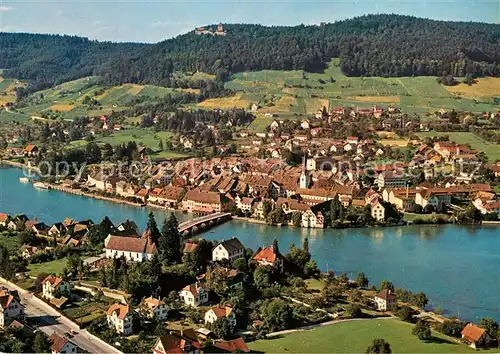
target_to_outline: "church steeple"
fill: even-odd
[[[299,187],[302,188],[308,188],[309,186],[309,179],[307,173],[307,154],[305,153],[303,157],[302,166],[302,171],[300,176]]]

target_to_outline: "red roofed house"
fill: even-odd
[[[198,248],[198,244],[193,242],[189,240],[187,240],[184,246],[183,250],[183,254],[189,254],[193,252]]]
[[[185,196],[182,203],[183,209],[189,212],[200,212],[209,213],[220,212],[225,210],[225,206],[223,203],[223,197],[220,193],[211,191],[203,192],[197,189],[193,189],[188,191]]]
[[[126,335],[133,333],[132,319],[132,315],[131,310],[129,305],[125,305],[117,303],[110,305],[107,311],[107,321],[109,326],[116,330],[116,332]]]
[[[13,319],[24,316],[24,306],[20,302],[18,296],[13,293],[11,293],[7,290],[0,290],[0,328],[4,327],[10,323]]]
[[[213,343],[213,346],[218,349],[224,352],[233,353],[242,353],[240,352],[246,353],[250,352],[250,351],[243,339],[240,337],[237,338],[229,340],[217,341]]]
[[[283,257],[279,252],[277,240],[275,239],[272,246],[268,247],[267,246],[262,249],[255,254],[253,258],[260,266],[264,266],[269,265],[274,267],[281,272],[283,271]]]
[[[223,306],[218,305],[211,308],[206,312],[205,313],[204,318],[205,324],[209,323],[213,323],[219,319],[224,317],[228,319],[229,323],[233,326],[233,329],[236,325],[236,316],[232,308],[233,307]]]
[[[203,283],[197,282],[184,287],[179,293],[180,301],[184,302],[186,305],[190,306],[197,307],[208,302],[208,292]]]
[[[201,345],[195,335],[183,335],[186,334],[191,334],[191,331],[187,330],[182,330],[180,331],[172,332],[172,334],[162,336],[158,338],[155,344],[152,349],[153,354],[181,353],[197,354],[200,353]]]
[[[50,348],[52,354],[67,353],[77,353],[77,351],[78,347],[68,340],[61,336],[55,333],[49,337]]]
[[[50,275],[43,280],[42,285],[42,296],[47,299],[52,299],[56,297],[57,293],[62,294],[69,294],[71,291],[71,284],[65,281],[58,277]]]
[[[168,309],[164,301],[151,297],[145,299],[141,302],[140,309],[145,316],[149,318],[155,318],[160,321],[166,321],[168,314]]]
[[[461,333],[462,334],[462,338],[470,347],[475,349],[483,345],[487,345],[490,340],[489,336],[485,330],[469,322],[464,328]]]
[[[36,145],[30,144],[26,146],[24,150],[24,155],[29,157],[33,157],[38,155],[39,151],[38,147]]]
[[[379,311],[395,311],[397,308],[397,304],[396,297],[391,290],[385,289],[373,297]]]
[[[4,213],[0,213],[0,225],[4,227],[6,227],[9,219],[9,215]]]
[[[109,235],[105,241],[105,246],[106,258],[116,258],[125,257],[127,261],[143,262],[149,260],[158,252],[155,244],[150,237],[145,237],[141,238],[137,237],[130,237]]]

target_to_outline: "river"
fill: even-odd
[[[357,272],[364,271],[372,284],[384,279],[391,280],[396,286],[426,293],[433,306],[439,306],[444,309],[446,314],[478,322],[481,317],[490,316],[500,321],[500,228],[496,226],[416,226],[335,230],[314,230],[285,227],[280,228],[231,220],[202,235],[208,239],[221,240],[236,236],[248,247],[255,249],[263,245],[270,245],[274,237],[278,239],[280,248],[285,254],[292,243],[300,247],[304,239],[308,238],[312,256],[322,270],[332,269],[336,272],[347,272],[350,277],[355,277]],[[152,210],[160,226],[167,213],[156,209],[139,208],[48,190],[37,190],[30,184],[22,184],[18,180],[22,175],[21,170],[12,168],[0,168],[0,212],[11,214],[23,213],[50,224],[68,217],[79,219],[91,218],[97,223],[107,214],[115,224],[127,219],[135,221],[140,228],[145,228],[148,213]],[[181,221],[189,219],[190,215],[175,213]]]

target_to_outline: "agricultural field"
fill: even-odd
[[[215,108],[225,109],[240,108],[247,109],[252,103],[250,100],[244,99],[241,95],[237,94],[237,95],[230,97],[208,99],[199,103],[197,106],[204,109],[217,109]]]
[[[16,94],[15,89],[18,87],[22,87],[26,84],[15,79],[9,79],[0,77],[0,106],[16,101]]]
[[[488,157],[490,162],[494,162],[500,159],[500,145],[486,141],[482,139],[474,134],[470,132],[433,132],[425,132],[417,133],[417,137],[418,136],[422,138],[428,137],[449,136],[449,140],[459,144],[468,144],[472,149],[484,152]]]
[[[107,143],[113,146],[120,144],[125,144],[130,141],[134,141],[139,145],[148,147],[156,153],[151,157],[156,158],[164,158],[175,159],[187,157],[188,155],[171,151],[158,151],[160,139],[165,147],[166,139],[170,139],[173,135],[173,133],[165,131],[157,132],[153,132],[152,130],[148,129],[135,128],[135,129],[122,130],[105,137],[97,137],[96,142],[104,144]],[[82,147],[87,143],[83,141],[76,141],[71,143],[73,147]]]
[[[500,97],[500,78],[486,77],[488,78],[481,78],[474,80],[477,81],[470,86],[464,83],[460,83],[454,86],[446,86],[446,89],[452,94],[461,96],[469,99],[488,100],[492,97]]]
[[[448,109],[467,110],[475,112],[491,111],[499,108],[494,104],[493,97],[499,95],[497,78],[487,78],[478,80],[480,101],[475,100],[478,96],[468,95],[456,96],[449,88],[439,84],[434,77],[406,77],[392,78],[370,77],[347,77],[341,71],[338,59],[333,59],[326,70],[322,73],[311,73],[300,71],[279,71],[267,70],[256,72],[246,72],[233,75],[232,80],[226,83],[226,88],[234,90],[244,95],[253,94],[252,103],[257,103],[262,107],[259,111],[281,114],[291,113],[300,116],[312,114],[323,107],[345,106],[365,108],[378,104],[384,106],[395,105],[410,113],[422,113],[433,112],[443,108]],[[290,101],[295,98],[293,104],[283,105],[278,105],[279,100]],[[461,89],[461,85],[457,85],[456,90]]]
[[[188,89],[184,90],[180,89],[174,89],[150,85],[125,84],[120,86],[108,87],[100,86],[98,77],[87,77],[80,79],[63,83],[52,88],[37,92],[31,95],[29,99],[31,104],[27,107],[23,109],[28,116],[41,116],[45,112],[50,110],[62,113],[62,118],[67,119],[73,119],[79,116],[93,116],[108,115],[115,111],[124,110],[135,98],[146,97],[154,101],[165,97],[170,94],[174,95],[183,92],[199,93],[199,90]],[[90,97],[99,101],[100,105],[90,107],[82,103],[86,97]],[[0,101],[2,97],[0,93]]]
[[[451,338],[437,332],[432,332],[433,338],[428,342],[421,341],[411,333],[414,325],[394,319],[376,319],[374,320],[357,320],[320,327],[310,330],[286,334],[275,339],[259,340],[247,344],[252,352],[281,353],[285,352],[300,353],[364,353],[374,338],[382,338],[390,344],[393,353],[471,353],[475,350],[456,342]],[[488,350],[488,352],[495,352],[495,350]]]

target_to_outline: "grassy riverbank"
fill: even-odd
[[[432,332],[432,340],[428,342],[421,341],[411,333],[414,325],[395,319],[378,319],[347,322],[317,328],[307,331],[303,331],[287,334],[275,339],[259,340],[248,344],[251,351],[276,353],[280,352],[313,353],[363,353],[374,338],[382,338],[389,342],[393,353],[463,353],[474,352],[469,347],[458,343],[453,339],[435,331]]]

